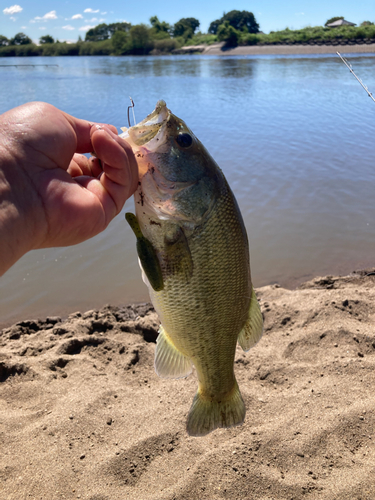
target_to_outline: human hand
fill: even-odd
[[[0,116],[0,275],[4,272],[19,258],[30,249],[73,245],[81,242],[103,231],[109,223],[121,210],[125,202],[136,190],[138,179],[138,167],[131,148],[118,134],[114,126],[93,124],[69,115],[46,103],[34,102],[15,108]],[[98,156],[89,159],[81,153],[93,152]]]

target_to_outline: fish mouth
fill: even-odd
[[[122,136],[125,138],[135,146],[139,147],[147,145],[147,150],[153,151],[164,142],[165,142],[166,136],[163,132],[168,121],[171,115],[171,113],[164,100],[159,100],[153,112],[149,114],[146,118],[139,123],[128,129],[125,132]]]

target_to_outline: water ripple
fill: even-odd
[[[136,116],[139,121],[150,112],[158,99],[163,98],[174,113],[187,122],[221,166],[237,197],[249,232],[253,278],[257,286],[276,281],[290,285],[317,274],[348,272],[355,267],[374,264],[375,239],[373,191],[375,183],[374,118],[375,107],[338,58],[330,56],[288,57],[204,57],[174,56],[170,57],[50,57],[49,62],[59,68],[1,68],[0,112],[31,100],[44,100],[79,117],[113,124],[119,128],[127,124],[126,114],[129,94],[134,98]],[[63,310],[83,309],[109,302],[115,303],[146,300],[147,292],[141,281],[135,253],[133,237],[120,214],[103,234],[75,248],[34,251],[20,260],[1,280],[0,312],[3,322],[14,316],[58,313]],[[374,57],[352,56],[356,72],[371,90],[375,92]],[[44,63],[44,59],[30,58],[27,62]],[[9,65],[20,61],[7,59]],[[126,209],[133,208],[130,200]]]

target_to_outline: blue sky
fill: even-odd
[[[347,0],[316,0],[312,1],[294,0],[282,2],[278,0],[233,1],[211,0],[191,0],[187,2],[145,0],[128,2],[124,1],[104,0],[14,0],[18,2],[0,0],[0,34],[9,38],[20,32],[24,32],[36,42],[42,35],[49,34],[60,40],[77,41],[79,34],[84,39],[87,30],[101,22],[108,23],[127,21],[133,24],[148,23],[150,17],[156,15],[162,20],[172,24],[184,17],[195,17],[201,22],[200,29],[206,33],[211,21],[218,19],[225,13],[233,9],[252,11],[263,32],[275,31],[286,28],[297,29],[307,26],[323,25],[328,18],[335,16],[344,16],[347,20],[359,24],[366,19],[375,22],[375,0],[365,0],[355,2]]]

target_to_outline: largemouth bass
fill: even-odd
[[[138,189],[135,194],[135,214],[125,215],[137,238],[137,248],[143,279],[149,289],[150,297],[161,322],[155,356],[155,370],[160,377],[177,378],[189,376],[194,365],[198,378],[198,388],[187,419],[187,430],[190,435],[202,436],[220,427],[229,427],[243,423],[246,410],[234,373],[234,360],[237,341],[246,352],[261,338],[263,326],[262,316],[251,281],[248,240],[244,224],[235,198],[221,170],[204,147],[182,120],[171,113],[164,101],[159,101],[154,111],[141,122],[125,131],[122,135],[132,147],[137,159],[140,177]]]

